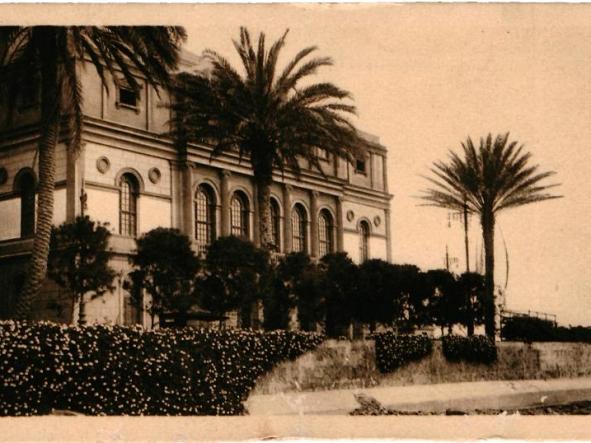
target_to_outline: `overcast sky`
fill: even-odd
[[[446,210],[421,207],[415,196],[427,185],[421,175],[427,174],[430,163],[443,157],[469,135],[476,139],[485,134],[511,131],[511,138],[523,142],[543,169],[555,170],[565,198],[503,212],[497,221],[507,246],[510,268],[507,292],[507,308],[557,313],[560,324],[591,324],[591,295],[588,270],[591,257],[591,225],[590,221],[591,175],[591,7],[568,5],[391,5],[369,6],[347,5],[318,5],[197,6],[189,13],[173,17],[189,30],[188,50],[199,53],[205,48],[215,49],[236,62],[230,39],[237,36],[240,25],[245,25],[253,32],[265,31],[271,41],[290,28],[283,61],[305,46],[318,45],[320,55],[333,56],[336,66],[322,71],[317,80],[329,80],[352,92],[359,112],[358,127],[378,135],[388,150],[389,183],[392,200],[393,257],[396,263],[415,263],[423,269],[443,267],[446,243],[452,256],[462,256],[463,244],[454,227],[448,228]],[[497,229],[497,284],[505,285],[505,257],[501,233]],[[473,256],[482,243],[476,222],[470,235]]]

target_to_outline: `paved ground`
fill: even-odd
[[[360,406],[360,401],[375,399],[385,408],[401,411],[443,412],[447,410],[468,411],[479,409],[514,409],[523,407],[562,404],[591,400],[591,377],[582,377],[569,379],[496,381],[471,382],[372,388],[263,395],[256,395],[249,398],[246,405],[250,415],[256,416],[265,415],[347,415]]]

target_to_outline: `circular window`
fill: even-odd
[[[381,218],[379,216],[375,216],[373,222],[374,220],[374,224],[376,227],[380,226],[381,222]]]
[[[2,185],[6,183],[8,176],[8,174],[6,168],[2,167],[0,167],[0,185]]]
[[[160,181],[161,177],[161,173],[159,169],[155,167],[154,167],[150,169],[148,173],[148,176],[150,180],[153,184],[157,184]]]
[[[100,173],[105,174],[110,168],[110,162],[108,158],[103,156],[99,158],[98,158],[96,162],[96,165],[97,169]]]
[[[346,214],[346,217],[348,221],[352,221],[354,219],[355,215],[353,211],[352,210],[348,210]]]

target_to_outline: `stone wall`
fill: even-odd
[[[316,350],[306,354],[294,361],[281,364],[273,371],[258,381],[253,394],[268,394],[280,392],[320,390],[346,388],[360,388],[380,385],[385,386],[399,386],[413,384],[427,384],[471,381],[533,379],[591,375],[591,344],[575,343],[542,343],[526,344],[518,342],[498,342],[498,361],[492,365],[447,362],[442,353],[440,342],[435,342],[432,354],[418,362],[414,362],[389,374],[380,374],[375,365],[375,351],[373,341],[344,341],[328,340]]]

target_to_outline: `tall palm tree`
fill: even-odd
[[[4,85],[8,100],[9,110],[15,108],[17,94],[28,84],[38,82],[40,89],[40,110],[38,150],[39,168],[37,218],[33,248],[26,280],[15,310],[15,318],[26,318],[30,316],[32,303],[39,291],[46,274],[53,212],[53,197],[55,177],[55,149],[57,144],[64,139],[69,149],[78,150],[80,145],[83,121],[83,93],[80,81],[78,67],[86,58],[94,68],[108,92],[109,79],[119,85],[121,75],[131,88],[139,89],[134,70],[157,89],[169,86],[169,72],[176,67],[179,58],[180,46],[186,37],[184,29],[179,27],[117,27],[113,26],[99,27],[67,27],[35,26],[31,27],[0,27],[0,85]]]
[[[523,151],[523,145],[519,146],[517,141],[509,142],[509,133],[495,137],[494,142],[491,133],[485,139],[481,138],[478,149],[469,137],[462,145],[464,157],[450,151],[448,162],[436,161],[431,169],[435,177],[427,179],[435,186],[426,190],[422,198],[430,205],[460,211],[465,209],[480,217],[485,251],[485,332],[490,338],[495,336],[494,264],[494,239],[496,215],[502,210],[561,197],[547,191],[559,184],[545,184],[541,182],[555,173],[553,171],[539,172],[539,166],[530,164],[531,153]]]
[[[303,49],[279,72],[278,59],[286,39],[287,31],[267,49],[264,32],[260,34],[255,46],[247,29],[241,27],[239,41],[234,41],[234,46],[241,60],[243,73],[236,70],[225,57],[212,50],[204,51],[212,68],[207,72],[192,74],[184,73],[178,76],[177,100],[174,105],[173,131],[182,146],[186,140],[211,143],[214,156],[230,150],[238,151],[241,159],[248,156],[252,166],[257,192],[260,242],[262,247],[269,247],[271,238],[270,191],[274,167],[282,171],[288,168],[298,174],[300,170],[299,159],[307,159],[312,167],[321,170],[317,154],[318,147],[331,154],[350,160],[370,145],[358,132],[347,116],[355,113],[355,107],[345,100],[351,98],[350,93],[328,82],[301,84],[323,67],[333,65],[332,59],[325,57],[309,58],[318,49],[314,46]]]

